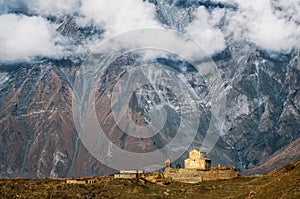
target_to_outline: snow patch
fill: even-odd
[[[9,80],[9,75],[6,73],[0,73],[0,86],[1,86],[6,82]]]

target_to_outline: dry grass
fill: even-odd
[[[128,180],[122,179],[115,179],[108,177],[98,177],[98,183],[90,185],[84,185],[66,184],[64,179],[4,179],[0,180],[0,198],[146,198],[224,198],[300,198],[300,160],[299,162],[285,166],[266,175],[254,177],[240,177],[229,180],[207,181],[197,184],[188,184],[172,182],[168,185],[163,186],[137,179]]]

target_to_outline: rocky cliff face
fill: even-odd
[[[299,105],[298,101],[299,97],[299,69],[298,54],[280,55],[276,58],[272,58],[268,55],[258,51],[254,51],[245,56],[239,56],[237,60],[233,55],[231,59],[232,63],[225,63],[226,72],[223,74],[229,76],[227,90],[228,103],[227,107],[226,134],[223,138],[230,147],[232,152],[236,154],[234,159],[239,168],[248,169],[257,166],[261,162],[267,160],[271,154],[282,148],[299,137]],[[238,68],[230,70],[234,66]]]
[[[62,59],[41,58],[31,63],[1,63],[0,68],[0,141],[0,177],[59,177],[108,174],[114,171],[94,159],[81,143],[74,125],[72,110],[72,96],[74,92],[74,78],[82,62],[81,58],[69,56]],[[284,153],[284,156],[290,156],[282,149],[300,137],[300,73],[299,52],[271,54],[247,43],[229,42],[227,49],[212,57],[222,75],[227,96],[226,118],[223,132],[214,148],[208,155],[214,164],[233,165],[241,171],[251,169],[265,163],[273,154]],[[178,127],[179,117],[173,106],[168,111],[170,116],[163,130],[163,136],[154,136],[153,138],[141,139],[127,135],[115,125],[109,104],[110,100],[110,95],[119,75],[123,73],[124,66],[133,66],[139,62],[133,55],[126,55],[114,62],[98,85],[99,90],[96,102],[97,117],[110,140],[120,147],[130,151],[145,152],[161,148],[174,137],[174,133]],[[78,27],[71,17],[65,17],[57,29],[61,34],[72,38],[78,42],[82,42],[87,35],[101,35],[103,31],[92,26],[83,28]],[[149,102],[142,100],[154,95],[149,86],[135,93],[131,100],[132,118],[142,126],[147,120],[147,109]],[[209,111],[204,107],[199,130],[193,146],[199,147],[208,127],[210,116]],[[186,67],[181,62],[165,59],[160,59],[156,61],[172,67],[180,72],[180,67]],[[164,10],[158,9],[158,14],[161,22],[171,25],[177,18],[166,19]],[[170,96],[167,101],[177,100],[170,91],[164,91]],[[188,155],[186,153],[182,158],[172,164],[183,164],[182,160]],[[193,80],[190,85],[196,85],[198,80]],[[188,6],[183,3],[177,6]],[[183,75],[189,76],[189,71]],[[213,4],[218,7],[223,5]],[[192,19],[186,18],[187,22]]]

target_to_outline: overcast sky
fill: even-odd
[[[60,34],[57,30],[58,24],[52,22],[47,19],[48,16],[56,16],[63,19],[65,15],[74,16],[77,26],[83,26],[92,25],[105,30],[102,39],[108,38],[120,33],[139,28],[156,27],[166,27],[157,18],[156,8],[153,4],[139,0],[123,0],[119,1],[111,0],[0,0],[0,62],[13,61],[27,61],[36,56],[61,57],[73,52],[79,53],[81,49],[85,49],[89,47],[89,42],[97,38],[87,38],[85,46],[76,46],[71,39]],[[201,45],[211,55],[220,52],[225,49],[229,39],[239,42],[247,41],[264,50],[276,52],[282,52],[287,53],[294,49],[300,49],[300,0],[253,0],[249,1],[241,0],[214,0],[214,2],[220,2],[230,6],[227,8],[216,8],[209,10],[202,6],[192,9],[193,19],[189,24],[184,24],[182,32],[188,37]],[[181,13],[183,16],[186,10],[182,10],[174,7],[174,12],[168,12],[171,21],[173,13]],[[222,30],[218,29],[222,23]],[[191,4],[194,0],[187,1]],[[161,0],[162,3],[168,0]],[[176,20],[181,19],[177,17]]]

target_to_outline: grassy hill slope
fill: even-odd
[[[111,177],[97,177],[97,184],[86,185],[66,184],[66,179],[4,179],[0,180],[0,198],[143,198],[221,198],[300,198],[300,161],[298,161],[264,175],[258,176],[242,176],[229,180],[207,181],[196,184],[188,184],[172,182],[168,185],[163,186],[140,179],[124,180],[126,179],[114,179]]]

